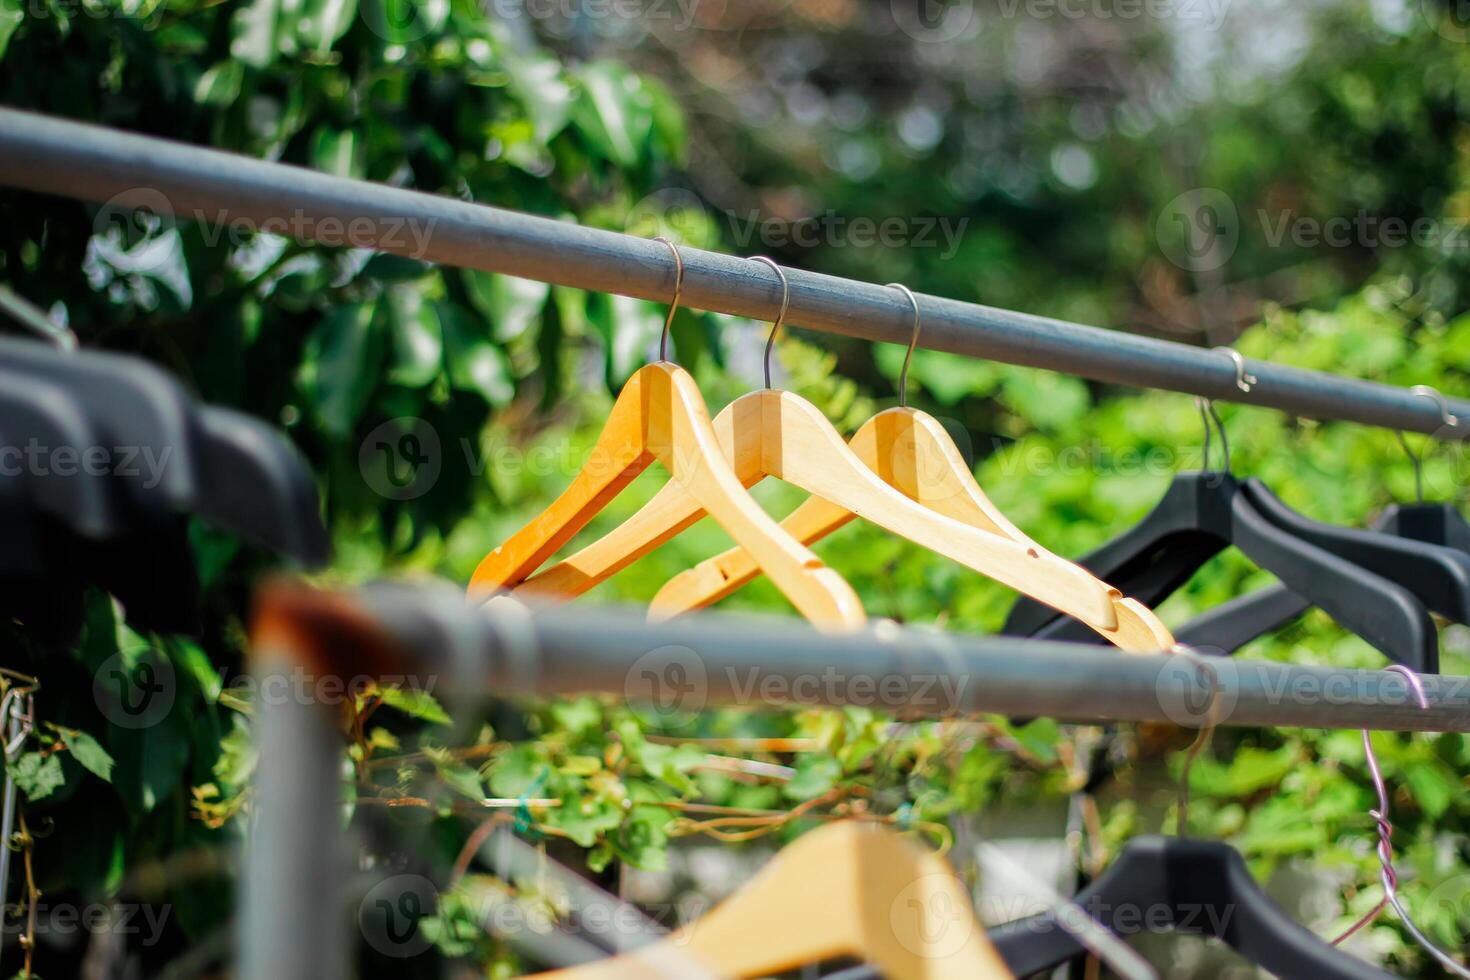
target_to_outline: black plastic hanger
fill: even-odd
[[[63,384],[105,431],[104,446],[123,447],[134,457],[117,478],[137,509],[144,511],[190,513],[280,549],[310,566],[322,565],[327,555],[327,537],[316,509],[316,494],[308,468],[283,436],[241,414],[215,408],[204,414],[167,373],[134,357],[90,351],[60,353],[31,342],[0,338],[0,365]]]
[[[1210,557],[1232,544],[1295,591],[1394,660],[1421,673],[1438,671],[1438,638],[1425,606],[1407,589],[1289,533],[1260,514],[1237,480],[1225,473],[1190,473],[1177,476],[1158,506],[1137,525],[1079,562],[1094,574],[1147,605],[1155,606],[1180,586]],[[1086,629],[1040,605],[1021,598],[1013,608],[1003,631],[1009,634],[1087,641]]]
[[[1256,884],[1237,850],[1220,842],[1145,835],[1128,843],[1108,870],[1073,899],[1082,911],[1120,935],[1163,926],[1174,932],[1208,935],[1222,940],[1251,962],[1283,980],[1388,980],[1393,976],[1336,948],[1294,921]],[[1044,973],[1087,953],[1081,943],[1058,922],[1055,911],[1047,911],[992,928],[988,936],[1018,979]],[[834,973],[831,980],[877,980],[878,973],[865,964]]]
[[[1284,586],[1277,583],[1236,598],[1195,617],[1175,634],[1177,640],[1208,653],[1232,653],[1254,640],[1286,625],[1307,611],[1312,604]],[[1390,505],[1370,525],[1375,532],[1453,549],[1458,554],[1470,555],[1470,526],[1451,504]]]
[[[1085,911],[1117,932],[1155,925],[1162,915],[1173,931],[1209,935],[1221,939],[1247,959],[1283,980],[1388,980],[1391,975],[1336,948],[1291,919],[1255,882],[1237,850],[1223,843],[1148,835],[1131,841],[1105,873],[1075,898]],[[1014,974],[1022,978],[1052,968],[1086,952],[1079,942],[1058,923],[1054,912],[1046,912],[1002,925],[989,934]]]
[[[208,516],[222,526],[239,530],[260,544],[293,557],[308,567],[319,567],[329,560],[330,542],[321,519],[318,494],[308,466],[288,440],[267,424],[244,413],[213,406],[198,406],[196,416],[202,438],[200,446],[200,499],[208,502]]]
[[[1379,530],[1402,537],[1448,547],[1470,554],[1470,524],[1452,503],[1420,503],[1413,504],[1391,504],[1374,524]]]
[[[4,606],[12,615],[29,620],[39,617],[62,630],[75,603],[58,596],[80,594],[80,584],[90,577],[114,594],[127,610],[130,620],[140,628],[192,633],[198,630],[197,603],[199,588],[183,524],[165,512],[141,509],[118,493],[112,447],[103,424],[67,384],[0,366],[0,443],[14,472],[5,474],[7,509],[17,522],[40,537],[31,539],[41,551],[41,560],[15,564],[9,583],[12,594]]]
[[[1460,623],[1470,622],[1470,555],[1447,547],[1397,537],[1372,530],[1335,525],[1310,519],[1289,507],[1258,479],[1248,478],[1241,481],[1245,492],[1259,512],[1281,528],[1330,552],[1406,587],[1432,611]]]
[[[122,532],[124,524],[106,472],[88,465],[82,454],[90,447],[104,444],[94,421],[64,385],[8,369],[0,362],[0,427],[6,472],[37,513],[50,514],[79,536],[97,541]]]

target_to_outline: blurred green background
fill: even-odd
[[[1470,25],[1453,2],[967,0],[948,4],[838,0],[196,0],[0,0],[0,104],[585,223],[983,303],[1388,382],[1470,396]],[[0,282],[72,326],[89,346],[134,352],[167,366],[206,401],[239,407],[282,426],[316,468],[336,553],[326,584],[429,572],[463,583],[480,557],[537,512],[575,474],[620,383],[654,354],[664,309],[655,304],[206,226],[0,190]],[[363,866],[390,867],[407,840],[440,892],[423,954],[398,958],[364,941],[363,972],[513,975],[522,964],[473,921],[475,889],[556,905],[533,884],[450,873],[485,795],[555,797],[570,805],[516,814],[522,830],[613,881],[621,867],[661,868],[676,841],[699,832],[686,804],[884,813],[905,826],[972,828],[983,809],[1055,811],[1075,788],[1091,732],[1001,720],[904,726],[865,711],[651,717],[595,700],[501,707],[482,731],[451,734],[436,703],[378,691],[360,703],[351,783],[362,797],[425,799],[416,813],[359,806],[361,820],[393,830]],[[87,633],[77,650],[45,651],[11,629],[7,665],[41,676],[40,716],[74,733],[22,757],[37,881],[48,902],[136,901],[172,910],[161,942],[42,934],[34,973],[72,976],[84,958],[156,976],[219,975],[230,952],[232,849],[249,816],[248,702],[237,696],[249,590],[272,560],[201,526],[193,534],[209,597],[204,638],[137,636],[107,596],[92,596]],[[1178,470],[1199,467],[1203,429],[1190,399],[919,351],[910,381],[911,401],[945,421],[1001,509],[1057,554],[1079,555],[1140,518]],[[1338,886],[1307,924],[1331,936],[1379,900],[1369,779],[1355,732],[1225,731],[1193,773],[1194,831],[1237,843],[1261,878],[1304,866],[1332,873]],[[1458,951],[1470,926],[1470,750],[1459,735],[1375,738],[1391,786],[1405,902],[1435,939]],[[1393,433],[1224,406],[1236,472],[1259,476],[1305,514],[1350,525],[1415,494],[1414,471]],[[979,635],[998,629],[1013,594],[873,528],[852,525],[817,548],[878,617]],[[895,399],[901,348],[796,332],[778,347],[778,374],[847,432]],[[1099,797],[1093,856],[1107,855],[1132,833],[1174,829],[1172,781],[1187,734],[1122,730],[1111,748],[1119,775]],[[712,411],[759,383],[764,325],[682,310],[673,331],[677,359],[697,376]],[[180,699],[163,723],[138,731],[109,725],[91,697],[91,674],[109,657],[159,649],[177,666]],[[1241,655],[1378,668],[1378,654],[1316,612]],[[582,601],[646,601],[671,575],[729,544],[717,528],[699,525]],[[371,445],[407,418],[434,436],[435,478],[388,491]],[[1171,626],[1270,578],[1226,553],[1161,610]],[[1390,913],[1349,945],[1406,977],[1438,975]],[[687,736],[734,738],[732,755],[791,765],[790,781],[751,781],[709,770]],[[1464,451],[1413,437],[1431,499],[1463,501]],[[663,479],[649,474],[607,510],[588,536],[627,516]],[[769,584],[756,582],[724,605],[793,614]],[[1443,626],[1445,670],[1470,667],[1470,631]],[[1163,954],[1170,976],[1226,976],[1226,967]],[[811,822],[774,816],[761,828],[784,838]],[[801,495],[763,486],[757,496],[782,511]],[[806,752],[771,752],[773,737],[805,738]]]

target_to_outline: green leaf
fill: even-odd
[[[1429,817],[1436,820],[1443,816],[1462,791],[1461,783],[1437,764],[1424,762],[1403,766],[1402,777],[1408,784],[1414,799]]]
[[[217,63],[205,71],[196,82],[194,93],[195,100],[201,104],[222,108],[232,105],[239,99],[244,75],[244,65],[238,60],[231,59]]]
[[[27,752],[20,756],[8,769],[21,792],[31,801],[42,800],[64,784],[64,776],[59,757],[55,754],[44,755],[40,752]]]
[[[442,330],[435,306],[425,301],[420,291],[412,288],[395,288],[390,291],[387,298],[386,309],[392,335],[393,355],[388,377],[390,382],[416,388],[423,387],[439,376],[443,362],[444,347]]]
[[[361,303],[338,308],[332,311],[315,330],[307,342],[303,367],[307,376],[306,392],[326,432],[337,439],[345,439],[350,435],[366,407],[377,384],[387,349],[380,320],[375,315],[375,303]]]
[[[174,709],[161,722],[142,729],[122,729],[112,725],[109,729],[108,746],[115,761],[111,782],[133,814],[149,813],[182,790],[190,752],[190,722],[186,712]]]
[[[114,763],[112,756],[90,735],[74,729],[63,729],[57,726],[57,730],[62,733],[63,739],[73,758],[86,769],[105,781],[110,782]]]
[[[543,146],[551,141],[566,125],[570,117],[574,94],[573,87],[565,80],[560,63],[553,58],[541,56],[533,57],[513,56],[508,64],[508,88],[518,99],[533,125],[535,142]]]
[[[383,703],[413,717],[435,724],[450,725],[452,720],[439,703],[431,694],[424,690],[395,687],[383,687],[377,692]]]
[[[619,295],[607,296],[598,295],[588,305],[589,321],[603,341],[607,359],[607,373],[610,384],[616,389],[639,367],[646,362],[662,331],[666,311],[658,305]]]
[[[248,66],[262,69],[270,66],[278,54],[277,36],[281,11],[281,0],[251,0],[247,4],[236,9],[231,24],[231,55]]]
[[[350,28],[357,14],[357,0],[308,0],[297,24],[298,36],[306,48],[321,53],[329,51],[337,40],[343,37]]]
[[[573,123],[595,152],[623,168],[634,168],[640,164],[651,132],[653,118],[652,103],[636,75],[623,66],[610,61],[598,61],[587,66],[578,73],[580,89],[572,114]]]
[[[486,797],[483,785],[476,771],[463,763],[446,756],[436,754],[433,758],[437,776],[456,793],[478,802]]]
[[[523,334],[540,314],[549,294],[550,286],[541,282],[473,270],[465,270],[463,276],[472,304],[489,319],[493,338],[502,342],[512,340]]]
[[[451,387],[457,390],[479,393],[490,405],[499,407],[509,403],[515,391],[510,362],[504,351],[490,341],[483,327],[457,305],[440,302],[438,309],[443,338],[445,368]]]
[[[24,0],[0,0],[0,60],[4,57],[9,41],[24,19]]]
[[[602,835],[618,827],[622,821],[622,810],[608,800],[575,796],[564,798],[561,806],[548,810],[546,818],[550,824],[564,831],[575,842],[583,847],[592,847]]]
[[[1004,398],[1008,406],[1039,428],[1052,431],[1062,429],[1081,420],[1091,407],[1091,397],[1085,383],[1077,378],[1048,371],[1026,370],[1008,371],[1003,388]]]
[[[365,152],[357,132],[351,129],[337,130],[324,126],[318,128],[313,135],[311,153],[312,166],[317,169],[336,176],[361,178],[365,172]]]
[[[841,775],[841,768],[836,759],[829,756],[811,754],[802,757],[796,767],[796,773],[784,788],[785,795],[794,800],[808,800],[827,792]]]
[[[569,775],[579,776],[583,777],[592,775],[602,770],[602,760],[595,756],[575,755],[567,758],[561,767],[561,771]]]

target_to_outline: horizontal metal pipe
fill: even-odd
[[[122,210],[142,205],[187,220],[265,227],[306,240],[370,247],[414,258],[652,300],[668,300],[675,276],[667,248],[658,242],[443,197],[7,109],[0,109],[0,184],[99,202]],[[1163,389],[1277,409],[1307,417],[1356,422],[1460,440],[1470,437],[1470,401],[1450,400],[1447,411],[1461,422],[1449,426],[1436,400],[1410,390],[1251,360],[1245,367],[1258,380],[1247,392],[1237,385],[1236,366],[1227,355],[1190,346],[924,295],[920,344],[926,348],[1063,372],[1114,384]],[[791,269],[788,323],[873,341],[908,344],[913,314],[906,297],[889,287]],[[771,269],[745,259],[683,246],[685,305],[711,311],[771,320],[779,305],[781,289]]]
[[[1470,678],[1432,674],[1422,679],[1429,706],[1419,708],[1404,677],[1393,672],[1335,669],[1177,654],[1134,656],[1095,647],[1003,637],[975,638],[881,625],[839,637],[773,618],[703,614],[654,626],[635,610],[527,606],[513,599],[498,599],[480,608],[466,604],[460,589],[386,584],[338,594],[279,587],[262,595],[256,629],[258,642],[278,650],[283,629],[291,631],[309,676],[394,677],[449,697],[604,693],[665,711],[686,712],[719,705],[753,707],[853,704],[907,717],[950,717],[989,712],[1083,722],[1154,721],[1199,727],[1211,716],[1219,725],[1344,728],[1408,731],[1470,731]]]

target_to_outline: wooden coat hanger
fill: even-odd
[[[938,420],[907,405],[906,389],[910,362],[919,337],[920,315],[917,299],[906,286],[891,283],[907,295],[914,308],[914,329],[899,380],[899,406],[878,413],[859,429],[848,444],[855,454],[887,483],[929,509],[1019,543],[1043,557],[1077,568],[1082,567],[1053,555],[1015,526],[984,493],[951,437]],[[655,619],[665,619],[684,612],[705,608],[740,589],[760,573],[749,556],[737,546],[673,577],[654,597],[651,608]],[[1088,622],[1095,631],[1125,652],[1152,653],[1172,648],[1176,640],[1152,610],[1136,600],[1114,594],[1112,602],[1117,624],[1112,629]],[[802,544],[809,545],[831,534],[852,520],[855,514],[816,496],[805,501],[781,523]]]
[[[889,477],[854,452],[820,411],[797,395],[769,388],[769,359],[766,388],[738,398],[715,417],[714,428],[740,480],[749,486],[770,474],[806,490],[825,503],[817,513],[826,533],[857,515],[1065,612],[1102,631],[1118,632],[1117,592],[1079,567],[1056,558],[1029,541],[1016,541],[982,522],[977,524],[941,513],[884,481]],[[580,595],[702,517],[698,504],[671,483],[629,520],[600,540],[524,584],[523,590],[546,596]],[[784,299],[767,344],[768,355],[790,298],[784,273],[771,260],[765,259],[782,279]],[[711,589],[721,585],[725,568],[707,563],[700,574]],[[653,609],[656,617],[679,611],[661,603]]]
[[[644,949],[581,966],[537,975],[542,980],[645,980],[689,975],[701,967],[720,978],[763,977],[840,957],[860,958],[889,980],[988,980],[1012,977],[975,915],[964,888],[944,859],[889,829],[844,820],[813,831],[783,849],[760,873],[731,898],[662,941]]]
[[[834,630],[858,629],[867,619],[851,586],[791,537],[754,502],[729,465],[712,428],[707,409],[691,375],[666,359],[669,330],[682,286],[684,264],[676,246],[661,238],[674,254],[676,266],[675,295],[664,328],[659,362],[640,368],[622,389],[589,458],[597,464],[584,466],[566,490],[548,508],[480,562],[469,585],[470,596],[481,600],[520,583],[580,530],[655,459],[662,464],[672,477],[668,485],[716,520],[755,560],[804,616],[819,628]]]

